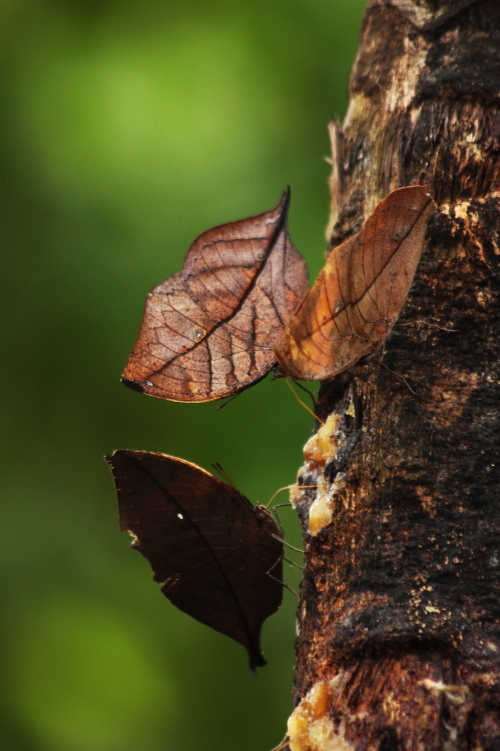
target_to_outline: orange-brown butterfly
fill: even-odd
[[[275,360],[273,349],[281,338],[285,327],[309,287],[306,263],[291,243],[287,230],[288,190],[276,208],[263,214],[208,230],[196,239],[187,253],[182,270],[155,287],[148,296],[139,335],[123,374],[124,384],[149,395],[180,402],[206,402],[233,395],[264,377],[272,367]]]
[[[280,608],[282,597],[282,577],[283,543],[276,524],[268,511],[262,506],[254,506],[237,490],[194,464],[166,454],[120,450],[105,458],[112,470],[117,492],[121,530],[128,531],[135,537],[131,547],[139,551],[150,563],[155,580],[161,584],[163,594],[176,606],[199,621],[232,638],[247,649],[252,670],[266,664],[260,649],[260,632],[264,620]]]

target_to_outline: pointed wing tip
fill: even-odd
[[[122,384],[131,389],[140,393],[144,393],[144,387],[139,384],[138,383],[127,378],[123,376],[122,376],[120,380]]]
[[[401,205],[401,201],[406,202],[408,199],[409,203],[408,208],[412,208],[419,212],[428,216],[432,210],[434,210],[436,206],[434,199],[430,191],[430,186],[426,184],[422,185],[414,185],[402,186],[393,190],[376,206],[372,216],[380,209],[390,208]],[[372,218],[369,216],[367,222]]]
[[[424,215],[427,216],[436,208],[436,204],[432,195],[430,187],[427,183],[422,185],[408,186],[406,190],[411,189],[415,195],[418,191],[419,199],[419,203],[421,200],[421,210]]]
[[[434,208],[436,208],[436,203],[428,185],[427,185],[426,185],[420,187],[423,187],[425,191],[425,196],[428,200],[428,204]]]
[[[143,452],[140,452],[128,449],[118,449],[109,454],[104,457],[111,470],[116,481],[118,479],[115,474],[123,470],[124,465],[136,464],[138,460],[136,455]]]
[[[114,475],[116,459],[119,455],[121,452],[121,450],[116,450],[112,452],[112,453],[104,455],[104,459],[109,467],[113,475]]]
[[[394,193],[398,190],[402,190],[406,191],[410,190],[416,193],[420,193],[424,197],[428,199],[434,205],[434,200],[432,195],[430,186],[427,184],[417,184],[419,185],[407,186],[403,186],[395,191],[391,191]]]
[[[431,190],[430,186],[427,184],[422,184],[424,185],[415,186],[421,188],[423,195],[427,200],[427,204],[429,204],[433,207],[435,207],[435,203]]]
[[[286,216],[289,207],[291,194],[291,189],[288,185],[283,192],[279,203],[277,209]]]
[[[112,463],[113,460],[122,455],[129,453],[129,450],[123,449],[116,449],[118,450],[114,450],[111,454],[105,455],[105,459],[108,463]]]

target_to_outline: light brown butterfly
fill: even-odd
[[[313,287],[304,298],[287,327],[275,353],[282,373],[295,379],[310,380],[325,380],[345,371],[362,357],[371,353],[385,341],[400,313],[408,294],[423,250],[428,219],[435,205],[424,186],[398,188],[380,202],[359,233],[332,250]]]

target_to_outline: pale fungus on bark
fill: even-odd
[[[330,681],[320,681],[313,686],[289,717],[287,729],[288,734],[290,751],[349,751],[354,747],[344,738],[344,728],[341,722],[337,728],[335,724],[329,717],[330,709],[330,701],[332,697],[336,679]]]
[[[341,419],[340,414],[332,413],[318,431],[308,440],[303,449],[305,464],[301,469],[299,474],[310,472],[318,473],[317,485],[315,499],[309,510],[309,535],[315,536],[332,522],[334,512],[335,502],[340,497],[345,484],[345,477],[344,473],[338,473],[334,482],[330,482],[324,475],[326,463],[336,457],[342,438],[339,434],[339,427]],[[296,506],[297,502],[301,500],[302,491],[299,485],[291,491],[290,498],[292,505]]]

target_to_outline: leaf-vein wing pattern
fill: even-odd
[[[187,253],[182,270],[155,287],[148,296],[139,335],[123,374],[125,384],[146,394],[175,401],[196,402],[210,401],[234,394],[264,377],[275,362],[274,348],[281,338],[286,324],[308,289],[308,275],[304,260],[291,243],[287,229],[288,191],[276,208],[260,215],[211,229],[196,239]]]
[[[359,233],[331,251],[314,285],[305,297],[285,330],[284,336],[276,348],[276,357],[283,372],[297,379],[312,380],[324,380],[344,371],[362,357],[371,353],[383,343],[400,314],[413,280],[423,249],[428,218],[433,210],[434,204],[424,186],[398,188],[380,202]]]

